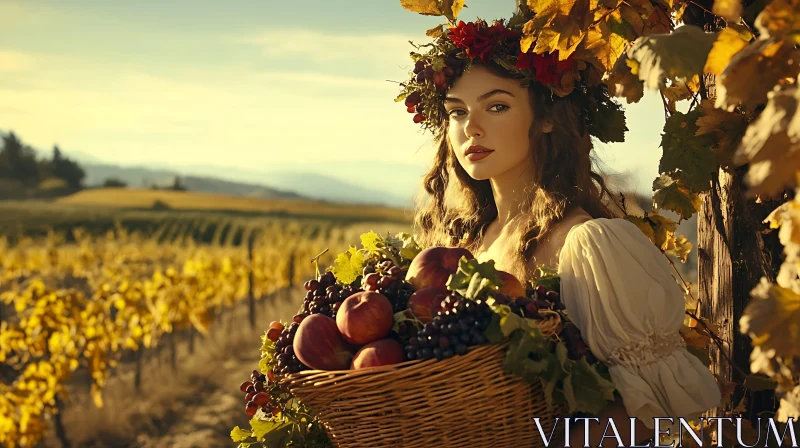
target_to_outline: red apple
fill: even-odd
[[[388,298],[378,292],[370,291],[362,291],[352,295],[342,302],[336,316],[336,324],[345,341],[355,344],[363,345],[383,338],[388,335],[392,328],[394,321],[393,307]]]
[[[499,288],[499,292],[513,298],[525,296],[526,292],[525,288],[519,280],[513,275],[507,272],[498,270],[499,277],[503,285]]]
[[[382,339],[370,343],[362,347],[355,355],[351,365],[351,369],[358,369],[388,365],[397,364],[405,361],[405,357],[404,350],[401,344],[392,339]]]
[[[330,317],[320,314],[314,314],[303,319],[298,328],[294,337],[293,346],[294,353],[303,364],[317,370],[348,370],[355,352],[355,347],[350,346],[343,338],[338,329],[335,321]]]
[[[424,323],[431,322],[440,306],[441,301],[450,293],[446,288],[438,288],[434,287],[420,289],[412,293],[408,301],[407,307],[415,317]]]
[[[450,275],[456,273],[458,269],[459,261],[462,257],[467,257],[468,261],[475,258],[467,249],[461,248],[431,247],[423,250],[413,259],[407,271],[406,280],[417,290],[430,287],[445,288]]]

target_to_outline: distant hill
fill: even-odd
[[[86,184],[90,186],[102,185],[105,180],[109,178],[118,179],[126,183],[131,187],[148,188],[154,185],[164,187],[171,185],[176,176],[180,176],[181,182],[188,190],[192,191],[268,199],[309,199],[304,196],[291,191],[282,190],[262,185],[228,181],[210,177],[182,176],[175,171],[163,170],[157,170],[141,167],[123,167],[105,164],[84,164],[83,167],[87,174]]]
[[[215,168],[207,167],[200,173],[190,169],[171,169],[143,167],[130,167],[106,164],[81,163],[87,175],[86,184],[90,186],[99,186],[108,178],[120,179],[132,187],[148,188],[153,185],[164,186],[171,185],[176,176],[180,176],[183,184],[191,191],[265,198],[306,198],[344,203],[368,204],[404,207],[410,205],[410,199],[384,191],[372,189],[332,177],[314,173],[292,171],[246,172],[230,172],[225,168]]]

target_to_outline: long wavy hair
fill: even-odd
[[[515,254],[519,258],[511,263],[518,278],[528,280],[533,274],[530,263],[539,244],[547,240],[556,224],[575,207],[581,207],[594,218],[609,218],[617,216],[609,202],[616,200],[607,187],[602,176],[593,170],[592,143],[588,132],[584,132],[579,119],[579,109],[569,97],[562,98],[552,95],[548,88],[532,82],[529,88],[531,106],[535,117],[529,129],[530,148],[529,155],[534,167],[534,172],[525,190],[524,210],[514,236],[519,242]],[[445,118],[436,141],[437,150],[431,168],[423,180],[424,191],[418,201],[414,219],[414,232],[419,242],[426,247],[433,246],[464,247],[473,252],[480,248],[487,227],[497,217],[498,212],[489,180],[474,180],[461,166],[447,137],[448,124]],[[492,64],[484,64],[487,69],[502,78],[515,78],[501,67]],[[542,125],[547,122],[552,123],[552,130],[544,133]]]

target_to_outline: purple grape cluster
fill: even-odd
[[[407,358],[411,360],[436,358],[440,360],[467,353],[469,347],[484,344],[488,342],[484,332],[491,321],[493,310],[482,300],[471,300],[461,296],[458,292],[453,292],[442,301],[442,310],[414,336],[410,338],[405,348]]]
[[[351,286],[342,286],[338,284],[335,276],[332,272],[328,271],[317,279],[308,280],[304,285],[306,292],[300,314],[306,316],[314,314],[322,314],[335,319],[336,314],[342,303],[346,298],[362,290],[356,289]]]
[[[362,289],[370,291],[376,291],[387,297],[392,304],[394,312],[398,312],[406,309],[408,300],[414,291],[412,286],[404,279],[405,275],[405,271],[390,260],[384,260],[373,265],[368,265],[364,267],[362,274]]]

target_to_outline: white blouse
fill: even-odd
[[[621,218],[610,219],[598,218],[574,226],[569,232],[559,257],[561,297],[570,318],[581,331],[582,337],[596,358],[608,365],[611,378],[622,398],[628,415],[641,419],[647,427],[654,428],[654,417],[697,418],[703,412],[720,404],[721,394],[712,374],[702,362],[686,350],[680,333],[685,311],[682,289],[671,276],[671,267],[665,257],[635,225]]]

